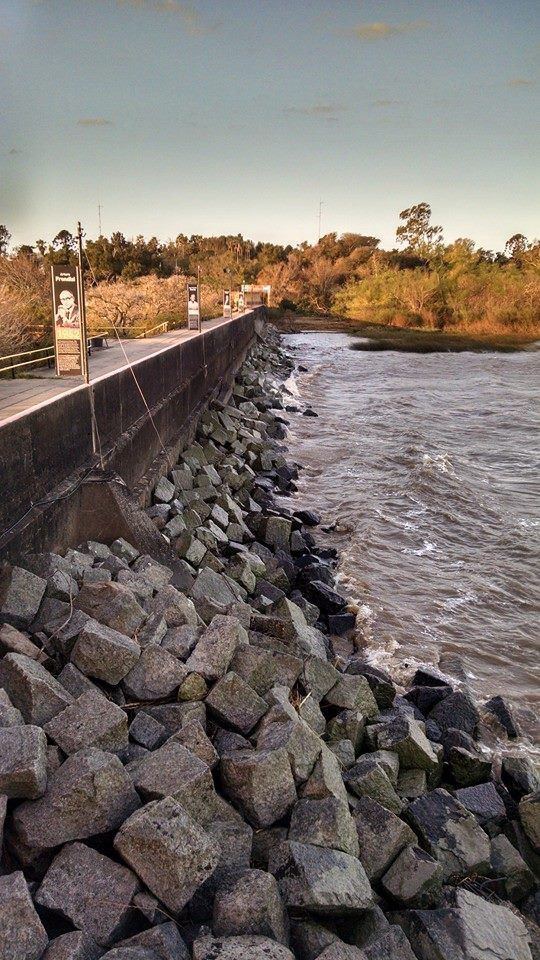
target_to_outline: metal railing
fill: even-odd
[[[53,345],[47,346],[0,357],[0,375],[10,373],[12,378],[16,378],[17,370],[46,364],[49,369],[55,363],[55,353]],[[127,328],[134,336],[127,339],[144,339],[148,337],[168,332],[169,328],[169,322],[165,321],[149,329],[133,327]],[[96,345],[91,344],[94,338],[113,339],[116,335],[114,329],[96,332],[90,332],[87,339],[88,349]]]
[[[11,372],[12,378],[15,378],[17,369],[29,367],[35,365],[44,365],[46,362],[49,369],[54,362],[55,358],[54,351],[53,345],[0,357],[0,365],[7,361],[16,361],[0,367],[0,374]],[[19,359],[25,357],[33,357],[32,359],[24,360]],[[32,356],[38,354],[37,358]]]

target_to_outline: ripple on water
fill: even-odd
[[[343,334],[314,332],[284,338],[295,347],[295,361],[308,367],[308,373],[296,372],[288,385],[301,404],[313,406],[319,415],[317,420],[291,414],[288,443],[293,458],[303,464],[296,499],[322,511],[326,525],[338,524],[325,535],[340,551],[340,578],[359,605],[358,630],[369,659],[391,668],[396,678],[409,678],[414,664],[460,655],[470,682],[479,698],[502,692],[510,700],[528,733],[534,736],[539,704],[537,605],[540,570],[538,545],[539,459],[538,387],[539,354],[412,354],[348,350],[350,338]]]

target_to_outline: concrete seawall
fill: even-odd
[[[58,543],[73,544],[98,532],[110,532],[111,499],[143,504],[168,455],[174,457],[189,440],[190,427],[210,398],[225,393],[252,340],[261,315],[256,309],[205,331],[200,335],[158,351],[152,355],[94,381],[90,387],[82,385],[0,426],[0,558],[14,559],[23,550],[54,548]],[[93,395],[98,452],[93,452],[91,388]],[[104,493],[113,473],[116,491]],[[116,520],[114,529],[123,526]]]

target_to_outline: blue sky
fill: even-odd
[[[0,0],[2,119],[0,150],[0,222],[7,224],[17,244],[50,237],[81,219],[90,237],[98,234],[98,201],[102,206],[102,232],[153,235],[242,233],[250,238],[295,243],[316,240],[319,199],[323,199],[322,231],[373,233],[392,246],[400,209],[423,200],[429,202],[447,240],[469,235],[481,246],[500,250],[511,233],[540,236],[539,168],[540,6],[531,0],[195,0]]]

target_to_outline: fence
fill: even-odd
[[[11,378],[16,378],[18,370],[34,366],[46,366],[50,369],[55,363],[54,345],[47,346],[0,357],[0,376],[11,374]],[[151,336],[157,336],[168,331],[170,324],[166,321],[151,328],[133,327],[121,331],[123,339],[144,339]],[[117,331],[113,328],[96,332],[90,332],[88,338],[88,347],[96,346],[92,341],[103,338],[116,338]]]

